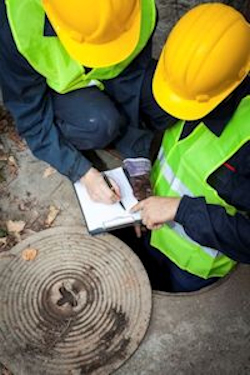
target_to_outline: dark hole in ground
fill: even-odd
[[[176,277],[175,275],[170,277],[169,274],[172,270],[172,268],[178,268],[170,261],[164,259],[164,262],[156,256],[151,255],[155,252],[149,249],[150,235],[149,231],[143,233],[141,238],[136,238],[134,227],[128,227],[112,231],[111,234],[112,234],[120,239],[124,242],[135,252],[142,262],[148,275],[151,285],[152,289],[158,291],[162,291],[170,293],[183,292],[191,294],[193,292],[182,290],[178,290],[178,284],[172,279]],[[212,279],[202,281],[200,285],[201,285],[205,288],[210,285],[213,285],[222,278],[210,278]],[[193,283],[189,284],[189,274],[192,278],[194,276],[190,274],[184,272],[187,276],[183,285],[187,285],[189,289],[189,286]],[[165,256],[159,251],[160,256],[159,258],[164,258]],[[168,268],[168,262],[172,263],[172,265]],[[199,290],[197,289],[193,289],[194,292]],[[181,284],[180,288],[184,287]],[[174,275],[176,272],[174,270]],[[204,288],[199,289],[200,290]]]

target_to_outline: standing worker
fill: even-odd
[[[142,220],[145,226],[152,231],[150,241],[147,245],[148,252],[155,262],[152,266],[153,278],[158,279],[160,289],[178,292],[197,290],[212,283],[230,272],[235,265],[236,261],[250,263],[250,131],[250,79],[248,75],[250,68],[250,27],[242,15],[232,7],[219,3],[208,3],[197,6],[184,15],[170,33],[157,66],[153,81],[153,92],[159,105],[169,113],[180,119],[171,129],[166,129],[158,157],[153,167],[152,178],[155,196],[142,201],[134,207],[134,211],[141,210]]]
[[[47,162],[74,182],[79,179],[85,184],[90,195],[95,200],[110,203],[119,196],[119,188],[115,185],[116,195],[106,185],[101,174],[83,154],[82,150],[101,149],[113,142],[124,157],[148,157],[153,131],[139,126],[143,118],[147,119],[152,129],[166,124],[167,114],[155,103],[151,90],[151,81],[155,65],[151,58],[151,37],[155,26],[156,12],[154,0],[99,0],[91,2],[86,0],[21,0],[0,0],[0,83],[3,93],[4,102],[14,117],[19,134],[26,139],[28,145],[36,157]]]

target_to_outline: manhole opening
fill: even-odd
[[[158,263],[155,270],[154,267],[154,257],[146,250],[144,242],[146,240],[136,238],[135,233],[133,227],[123,228],[124,229],[115,230],[111,233],[124,242],[135,252],[142,262],[147,272],[151,285],[151,286],[154,291],[163,295],[181,295],[190,296],[195,295],[199,293],[203,293],[219,287],[226,282],[231,275],[235,271],[236,267],[226,276],[218,279],[210,284],[206,285],[198,290],[186,292],[171,291],[171,282],[166,281],[166,283],[164,279],[164,287],[161,287],[163,283],[159,282],[160,274],[164,274],[165,269],[158,266]]]
[[[228,282],[234,272],[236,271],[237,267],[237,265],[231,272],[224,277],[219,279],[215,282],[198,290],[190,292],[170,292],[159,290],[155,290],[154,288],[154,291],[156,294],[164,296],[164,295],[169,296],[167,295],[185,296],[189,296],[191,297],[195,295],[206,293],[210,292],[210,291],[218,288],[225,284],[227,282]]]

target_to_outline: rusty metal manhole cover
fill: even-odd
[[[0,257],[0,361],[16,375],[58,375],[109,374],[123,364],[137,348],[144,336],[149,323],[152,299],[150,284],[146,273],[139,259],[124,243],[109,234],[96,237],[89,236],[82,227],[72,228],[51,228],[31,237],[14,247],[11,251]],[[38,250],[36,259],[28,261],[23,259],[22,252],[28,247]]]

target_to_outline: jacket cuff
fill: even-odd
[[[194,209],[195,201],[194,203],[195,199],[192,197],[191,197],[184,195],[181,200],[174,220],[180,224],[184,225],[186,221],[190,219],[190,214],[193,209]]]
[[[87,173],[92,166],[91,162],[86,159],[86,158],[82,156],[78,158],[77,159],[75,165],[74,163],[74,168],[70,171],[68,176],[69,178],[73,183],[77,181]]]

